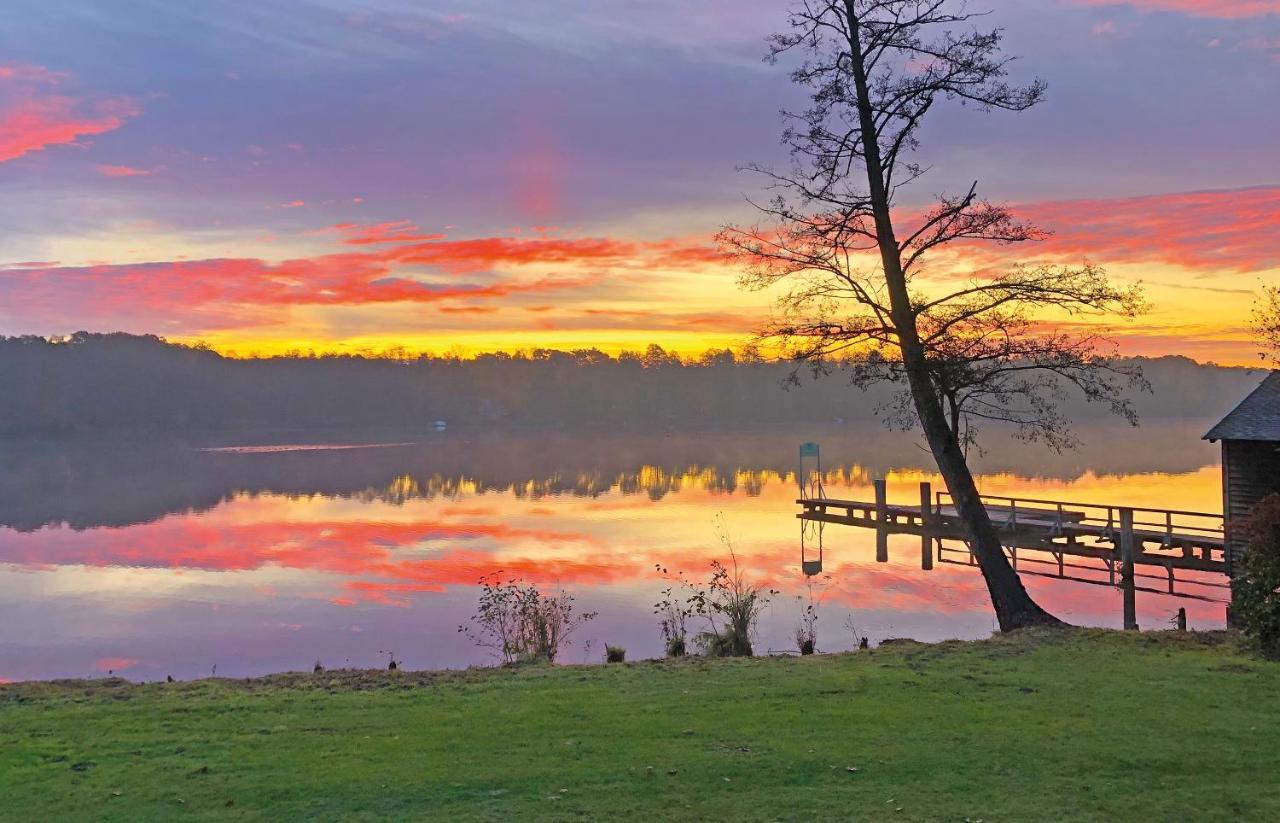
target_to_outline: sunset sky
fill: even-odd
[[[596,346],[611,351],[656,343],[686,353],[743,342],[770,309],[770,295],[741,291],[710,240],[719,225],[752,219],[743,195],[759,195],[759,182],[734,169],[745,162],[780,163],[778,109],[802,103],[783,68],[762,63],[765,36],[782,28],[787,0],[360,0],[267,0],[193,3],[168,0],[6,0],[0,43],[0,334],[60,335],[78,330],[147,332],[240,354],[303,348],[338,351],[398,347],[434,351]],[[1038,75],[1050,84],[1047,101],[1029,113],[989,115],[954,106],[938,111],[923,133],[922,159],[934,170],[900,206],[908,209],[979,180],[981,192],[1056,232],[1052,240],[1011,252],[959,251],[934,260],[933,277],[1023,261],[1103,264],[1119,281],[1144,280],[1153,310],[1110,331],[1128,354],[1178,354],[1226,363],[1257,363],[1246,323],[1258,287],[1280,281],[1280,0],[987,0],[1023,80]]]

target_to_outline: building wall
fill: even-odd
[[[1280,492],[1280,443],[1263,441],[1223,441],[1224,510],[1227,522],[1227,559],[1233,574],[1245,549],[1244,528],[1254,505],[1270,494]]]

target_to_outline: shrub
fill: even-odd
[[[605,657],[606,663],[620,663],[625,662],[625,657],[626,653],[625,648],[617,646],[606,645],[606,652]]]
[[[681,572],[675,576],[675,583],[663,591],[664,599],[655,605],[655,613],[663,616],[663,634],[669,658],[686,654],[686,620],[696,615],[706,619],[708,628],[695,636],[694,641],[705,655],[713,657],[750,657],[753,653],[751,637],[760,614],[778,592],[748,581],[741,569],[730,539],[720,524],[720,538],[730,558],[728,567],[718,559],[711,562],[712,575],[705,587],[689,582]],[[681,587],[687,595],[682,600],[675,593],[675,586]],[[667,570],[658,565],[658,571],[667,577]]]
[[[654,605],[654,614],[659,615],[661,619],[661,631],[667,658],[682,657],[686,655],[687,620],[693,613],[687,599],[683,599],[676,593],[675,583],[664,589],[661,593],[663,599]],[[669,576],[668,570],[659,564],[654,564],[657,571],[665,577]],[[677,583],[685,589],[690,587],[681,574],[677,576]]]
[[[795,632],[797,647],[801,655],[805,656],[814,654],[816,649],[816,615],[812,610],[813,606],[809,606]]]
[[[541,661],[553,662],[573,631],[597,615],[593,612],[575,615],[572,596],[563,591],[554,595],[546,594],[518,579],[510,579],[503,583],[496,574],[480,578],[481,591],[476,613],[471,618],[471,626],[459,626],[458,631],[467,634],[480,646],[490,648],[506,663]]]
[[[1233,597],[1233,613],[1245,635],[1258,644],[1264,654],[1271,657],[1280,657],[1280,494],[1273,494],[1262,501],[1255,507],[1247,527],[1247,549],[1243,559],[1241,573],[1232,581]]]
[[[709,629],[694,638],[704,653],[714,657],[748,657],[753,655],[751,637],[760,614],[777,592],[747,581],[727,536],[721,536],[731,559],[731,566],[726,566],[718,560],[712,561],[712,575],[706,590],[696,591],[693,600],[694,611],[708,619]]]
[[[806,578],[807,602],[795,631],[795,637],[798,649],[801,655],[813,655],[816,650],[816,633],[818,618],[818,608],[824,598],[831,581],[830,575],[826,575],[818,583],[812,578]],[[797,596],[800,601],[805,602],[805,596]]]

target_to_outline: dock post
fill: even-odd
[[[931,484],[923,481],[920,485],[921,513],[920,519],[921,531],[921,568],[927,571],[932,570],[933,566],[932,544],[933,540],[930,531],[934,520],[932,510],[932,493]]]
[[[878,478],[873,481],[875,493],[876,515],[876,562],[881,563],[888,563],[888,552],[887,539],[888,535],[887,524],[888,517],[887,508],[887,496],[886,479]]]
[[[1123,618],[1125,630],[1138,630],[1136,616],[1134,550],[1134,511],[1128,508],[1119,509],[1120,524],[1121,584],[1123,596]]]

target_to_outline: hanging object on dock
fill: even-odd
[[[801,499],[825,499],[825,493],[823,487],[823,478],[819,445],[813,442],[802,443],[799,450],[799,469],[797,477]]]
[[[821,574],[823,570],[823,535],[825,523],[818,521],[808,521],[801,519],[801,549],[802,571],[805,576],[812,577]]]

